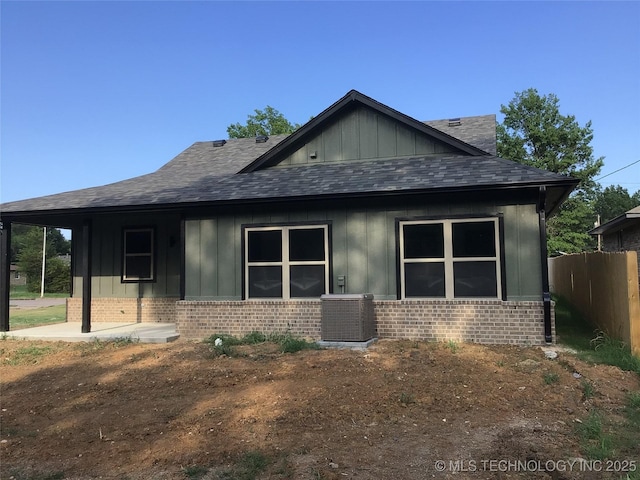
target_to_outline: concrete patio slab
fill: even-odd
[[[135,342],[146,343],[166,343],[176,340],[179,336],[174,323],[94,323],[90,333],[81,333],[81,322],[67,322],[6,332],[0,334],[15,339],[76,342],[101,340],[105,341],[119,339],[130,339]]]

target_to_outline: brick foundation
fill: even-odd
[[[91,322],[98,322],[154,323],[175,323],[177,298],[94,298],[91,302]],[[68,298],[67,303],[67,322],[82,322],[82,298]]]
[[[289,331],[296,336],[320,340],[321,334],[321,300],[285,301],[281,300],[247,301],[179,301],[175,298],[98,298],[92,300],[91,322],[164,323],[175,322],[182,338],[199,340],[218,333],[242,336],[252,331],[259,331],[265,333]],[[544,318],[542,302],[527,302],[488,300],[388,300],[373,301],[378,337],[392,339],[414,339],[434,341],[450,340],[488,344],[509,344],[532,345],[544,344]],[[67,303],[67,322],[82,322],[82,298],[68,298]],[[555,322],[552,320],[552,333],[555,340]]]
[[[405,300],[401,301],[374,301],[378,338],[405,339],[418,339],[435,341],[450,340],[491,344],[509,344],[532,345],[544,344],[544,318],[542,302],[490,301]],[[321,304],[319,300],[301,301],[253,301],[180,301],[176,303],[176,317],[177,329],[183,339],[202,339],[216,333],[222,333],[241,336],[252,331],[259,331],[265,333],[290,331],[293,335],[320,340],[321,324]],[[552,332],[555,340],[555,322],[552,321]]]

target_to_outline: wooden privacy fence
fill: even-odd
[[[566,298],[573,305],[592,323],[612,337],[621,340],[630,346],[634,355],[640,356],[640,310],[637,251],[616,253],[597,252],[566,255],[549,259],[549,272],[551,291]]]

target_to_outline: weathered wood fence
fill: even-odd
[[[549,272],[551,291],[564,297],[582,313],[588,320],[610,336],[626,343],[635,355],[640,356],[640,307],[638,273],[638,254],[634,251],[616,253],[597,252],[566,255],[549,259]]]

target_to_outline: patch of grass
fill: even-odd
[[[33,327],[43,325],[65,322],[66,320],[66,305],[58,305],[43,308],[19,310],[15,309],[10,310],[10,324],[12,329],[20,329]]]
[[[232,469],[222,472],[219,478],[226,480],[255,480],[259,474],[266,470],[270,463],[270,460],[263,453],[256,451],[251,451],[245,453],[236,463]]]
[[[65,473],[61,472],[42,473],[32,472],[26,473],[16,469],[12,469],[10,472],[11,476],[9,477],[15,480],[63,480],[65,477]]]
[[[627,403],[625,407],[624,413],[628,423],[628,426],[636,432],[638,432],[638,437],[640,437],[640,392],[632,392],[627,397]],[[637,439],[637,444],[640,444],[640,438]]]
[[[240,345],[253,345],[266,342],[270,342],[278,344],[282,353],[294,353],[302,350],[315,349],[320,349],[319,345],[315,342],[309,342],[304,339],[293,336],[289,332],[285,333],[273,333],[268,336],[259,332],[252,332],[239,339],[231,335],[221,334],[212,335],[203,341],[208,344],[211,350],[216,355],[238,356],[234,347]]]
[[[414,396],[411,393],[401,392],[399,400],[402,405],[406,406],[415,402]]]
[[[18,348],[12,355],[4,359],[2,363],[13,366],[28,364],[37,364],[45,356],[53,352],[55,350],[50,346],[46,346],[42,347],[34,345],[30,346]]]
[[[455,354],[459,350],[459,346],[455,341],[451,340],[450,340],[446,343],[446,347],[450,349],[451,352]]]
[[[557,383],[559,380],[559,375],[555,373],[544,373],[543,377],[545,384],[549,385]]]
[[[583,315],[564,298],[554,295],[553,299],[555,303],[556,331],[558,342],[577,350],[588,350],[591,348],[590,341],[593,336],[596,329],[585,319]]]
[[[554,296],[556,319],[556,332],[558,336],[558,342],[568,346],[578,351],[578,357],[586,361],[616,366],[627,371],[632,371],[640,375],[640,358],[633,356],[629,347],[622,342],[611,338],[605,333],[593,327],[578,310],[561,297]]]
[[[75,348],[80,351],[80,355],[83,356],[94,354],[99,352],[108,348],[121,348],[138,342],[138,340],[131,337],[130,335],[126,337],[119,337],[107,340],[103,340],[96,338],[90,342],[79,342]]]
[[[308,342],[304,339],[294,337],[289,334],[285,334],[279,341],[282,353],[294,353],[299,351],[312,349],[316,350],[320,348],[318,344],[314,342]]]
[[[40,292],[29,292],[26,285],[12,285],[10,288],[10,299],[19,300],[32,300],[40,297]],[[65,298],[69,297],[69,293],[49,293],[45,292],[44,298]]]
[[[197,465],[187,467],[183,467],[182,472],[191,480],[198,480],[205,476],[208,472],[208,468],[203,466]]]
[[[595,390],[593,386],[590,382],[586,380],[582,380],[581,385],[583,394],[582,398],[582,402],[583,401],[587,400],[591,398],[595,395]]]
[[[630,348],[623,342],[614,339],[610,337],[605,333],[600,331],[595,338],[592,339],[590,343],[593,349],[588,356],[590,360],[600,363],[616,366],[625,371],[631,371],[640,375],[640,359],[632,354]]]
[[[243,344],[251,345],[252,344],[258,344],[263,343],[267,341],[267,336],[262,333],[257,331],[253,331],[246,335],[241,340]]]

